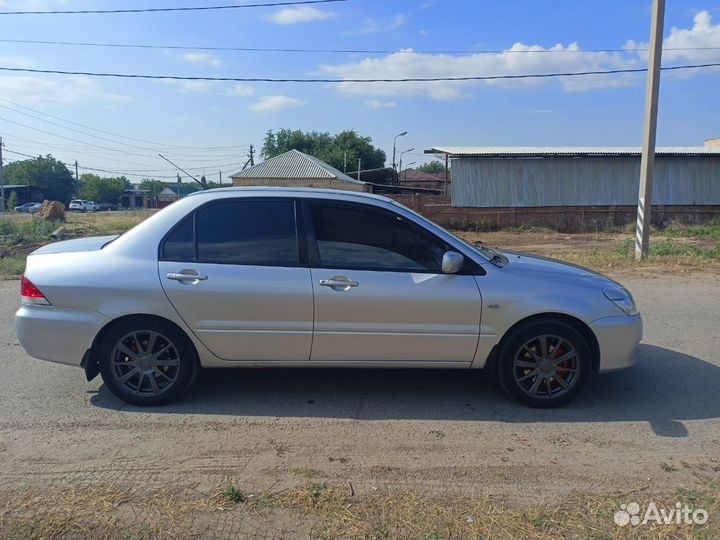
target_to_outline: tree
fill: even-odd
[[[290,150],[295,149],[315,157],[342,171],[347,162],[347,170],[353,171],[357,169],[358,157],[361,161],[361,168],[366,169],[379,168],[384,167],[386,156],[384,151],[375,147],[372,143],[371,137],[362,137],[353,130],[346,130],[334,135],[327,132],[304,132],[300,130],[281,129],[276,133],[271,130],[267,132],[261,152],[262,156],[266,159],[277,156]]]
[[[83,174],[81,177],[81,194],[83,198],[99,202],[117,202],[120,198],[125,190],[131,187],[130,183],[124,176],[111,178],[105,178],[92,174]]]
[[[27,185],[41,189],[48,199],[58,200],[67,204],[77,191],[77,183],[71,172],[65,165],[48,154],[48,155],[11,163],[4,168],[5,183],[10,184],[18,184]]]
[[[12,191],[6,201],[6,210],[10,210],[14,209],[14,207],[18,206],[19,201],[18,198],[16,191]]]
[[[139,185],[139,189],[148,191],[150,197],[155,197],[168,186],[163,182],[158,180],[148,179],[143,179]]]
[[[445,165],[441,161],[435,160],[417,167],[416,168],[417,171],[427,174],[436,175],[444,175],[445,171]]]

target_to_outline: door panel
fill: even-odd
[[[309,268],[260,267],[223,264],[159,261],[160,281],[168,297],[178,313],[201,341],[214,355],[227,360],[266,360],[309,361],[312,338],[313,300]],[[202,281],[177,281],[166,276],[173,273],[194,273],[208,277]]]
[[[422,362],[439,361],[472,363],[477,346],[481,312],[481,297],[473,276],[420,273],[337,269],[312,269],[315,299],[315,327],[311,360],[316,361],[383,361]],[[357,286],[341,286],[342,281],[355,282]],[[319,284],[326,280],[340,285],[326,286]]]
[[[178,313],[201,341],[218,357],[228,360],[247,360],[308,361],[312,342],[313,300],[310,270],[301,265],[301,253],[297,225],[295,200],[283,198],[239,198],[218,200],[201,207],[177,225],[162,242],[159,266],[159,277],[166,294]]]

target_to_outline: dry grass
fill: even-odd
[[[527,538],[549,539],[568,538],[714,538],[720,533],[717,522],[703,526],[687,525],[647,525],[640,527],[617,527],[612,518],[620,503],[639,499],[653,501],[671,509],[676,501],[689,501],[690,495],[674,497],[653,498],[646,495],[616,493],[608,496],[594,496],[575,494],[559,505],[543,505],[522,509],[510,508],[487,497],[482,499],[459,496],[426,496],[416,493],[381,493],[352,498],[346,488],[330,487],[320,484],[310,484],[277,497],[277,503],[303,513],[310,513],[322,519],[322,526],[312,531],[314,536],[325,538],[400,539]],[[711,515],[718,511],[717,494],[708,495],[703,492],[702,499]]]
[[[0,495],[0,538],[43,539],[100,539],[191,538],[200,537],[233,538],[253,516],[263,515],[272,523],[275,513],[290,511],[293,517],[293,536],[325,538],[389,539],[536,538],[540,539],[585,538],[718,538],[720,534],[717,513],[720,509],[718,483],[708,482],[702,490],[679,489],[664,496],[652,496],[646,488],[601,496],[576,493],[564,499],[561,504],[513,508],[487,497],[425,495],[417,492],[371,492],[353,496],[349,487],[310,483],[277,493],[263,493],[244,499],[228,497],[226,485],[210,495],[187,490],[157,489],[143,492],[112,485],[69,488],[30,489]],[[707,509],[711,517],[707,525],[653,525],[617,527],[612,517],[621,502],[651,502],[671,509],[676,501]]]
[[[4,493],[0,498],[0,538],[37,539],[89,539],[122,538],[132,539],[171,538],[187,538],[195,534],[194,519],[196,515],[211,513],[225,508],[224,503],[219,493],[208,496],[168,489],[158,489],[142,492],[113,485],[62,488],[28,489],[20,492]]]

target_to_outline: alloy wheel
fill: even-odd
[[[111,354],[111,373],[116,383],[126,391],[138,396],[150,396],[162,394],[169,390],[175,383],[180,375],[181,367],[181,359],[177,348],[173,342],[161,333],[149,330],[139,330],[127,334],[120,338],[113,347]]]
[[[579,354],[575,346],[567,339],[554,335],[539,335],[525,342],[516,353],[513,359],[513,375],[515,384],[528,396],[538,399],[551,399],[564,395],[574,387],[578,379],[579,369]]]

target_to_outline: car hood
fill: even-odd
[[[32,252],[31,255],[60,253],[79,252],[94,251],[98,250],[111,241],[117,238],[117,235],[104,236],[81,238],[52,243],[42,247]]]
[[[594,284],[602,287],[610,284],[619,285],[618,283],[603,275],[583,267],[546,257],[505,250],[500,251],[508,258],[509,264],[502,269],[513,274],[531,276],[535,278],[547,279],[566,282],[571,281],[578,283]]]

